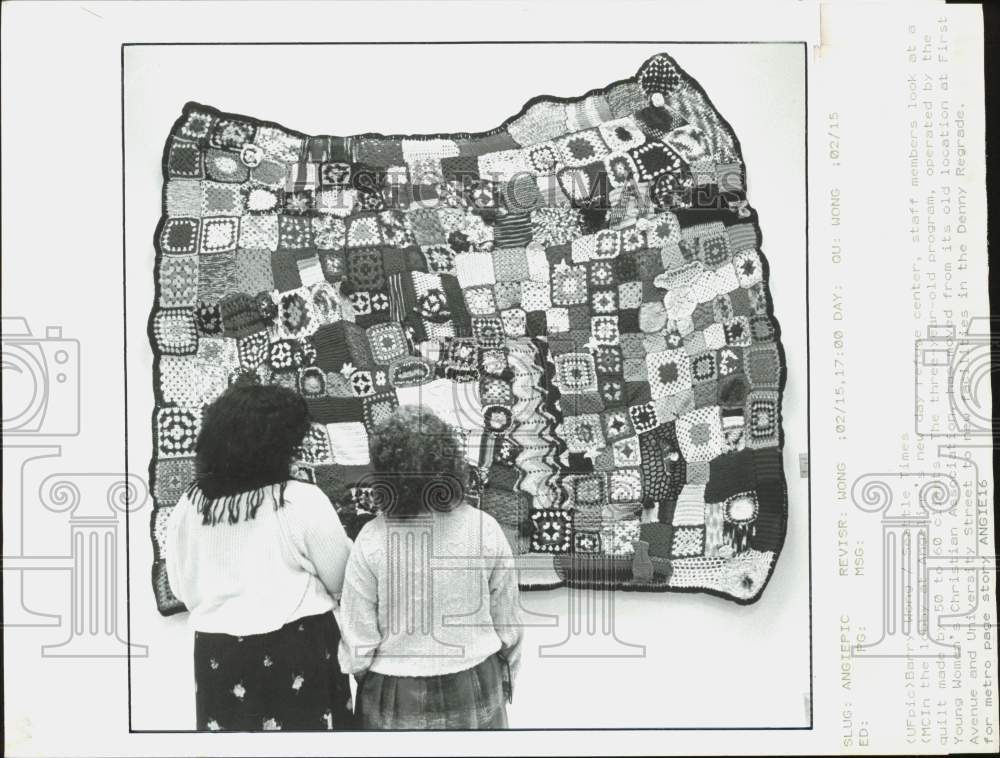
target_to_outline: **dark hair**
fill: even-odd
[[[418,406],[401,406],[375,426],[369,442],[372,465],[375,471],[372,488],[374,504],[388,516],[404,517],[417,515],[432,510],[449,510],[460,504],[464,497],[468,468],[463,456],[462,445],[455,431],[433,413]]]
[[[200,433],[196,443],[196,478],[189,492],[202,514],[204,524],[218,524],[227,516],[228,523],[237,523],[242,516],[252,520],[264,498],[263,487],[277,484],[279,492],[275,500],[279,508],[283,503],[284,486],[290,476],[291,464],[310,427],[311,420],[305,400],[293,391],[280,386],[237,384],[228,389],[206,408]]]

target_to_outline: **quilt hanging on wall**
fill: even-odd
[[[633,76],[576,98],[537,97],[497,129],[478,134],[309,136],[273,123],[188,102],[169,134],[163,156],[162,218],[156,232],[156,293],[148,329],[154,353],[153,490],[154,591],[162,614],[184,610],[170,592],[164,566],[166,517],[194,476],[194,445],[203,408],[235,380],[283,384],[304,394],[314,419],[294,472],[328,492],[352,537],[372,515],[367,432],[399,403],[428,406],[460,432],[477,476],[474,500],[501,523],[519,561],[521,587],[602,586],[622,589],[704,591],[744,603],[756,600],[769,580],[786,532],[787,497],[782,462],[781,402],[785,370],[756,213],[748,201],[739,141],[703,91],[668,55],[656,55]]]

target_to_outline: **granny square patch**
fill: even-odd
[[[359,485],[371,467],[368,444],[372,429],[401,403],[419,403],[439,414],[461,437],[472,474],[469,500],[500,520],[523,572],[522,587],[584,586],[705,591],[745,604],[759,598],[783,544],[787,507],[781,460],[781,406],[785,372],[756,212],[748,203],[738,139],[702,89],[669,55],[647,59],[633,76],[577,98],[540,97],[491,132],[432,136],[311,136],[268,122],[189,102],[168,134],[161,163],[164,186],[149,334],[154,355],[153,480],[154,591],[162,614],[183,610],[165,582],[165,517],[193,476],[194,448],[205,407],[233,381],[284,385],[305,397],[313,422],[293,461],[294,472],[327,492],[352,537],[373,514],[368,488]]]
[[[152,329],[153,343],[156,350],[162,355],[193,355],[197,352],[198,342],[194,308],[164,308],[155,313]]]
[[[684,349],[658,351],[647,354],[647,380],[650,386],[651,393],[654,399],[675,395],[689,388],[691,384],[690,357]]]
[[[530,515],[533,527],[532,549],[539,552],[551,552],[558,553],[570,551],[572,543],[572,512],[565,510],[537,510]]]
[[[594,356],[587,352],[573,352],[555,356],[556,372],[556,379],[561,391],[565,394],[577,394],[597,391],[597,376]]]
[[[633,519],[614,522],[607,524],[602,528],[601,535],[602,544],[608,553],[615,556],[628,556],[634,553],[634,541],[639,538],[640,530],[640,521]]]
[[[157,448],[160,458],[171,458],[193,456],[195,451],[195,444],[201,423],[201,408],[167,407],[158,410],[156,418],[157,432]]]
[[[200,220],[192,218],[169,218],[164,224],[160,236],[160,249],[163,254],[179,254],[196,252],[200,229]]]

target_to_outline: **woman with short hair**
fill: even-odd
[[[359,533],[347,567],[340,616],[343,634],[341,665],[358,680],[356,718],[361,729],[498,729],[507,727],[506,707],[519,664],[522,633],[518,604],[518,584],[510,546],[498,523],[489,515],[465,502],[463,489],[468,476],[462,446],[453,430],[435,415],[418,407],[400,407],[374,429],[370,439],[374,499],[382,512]]]

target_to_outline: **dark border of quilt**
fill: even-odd
[[[747,198],[755,233],[756,251],[762,263],[762,280],[767,293],[767,314],[775,330],[774,339],[778,352],[780,368],[778,384],[779,415],[778,452],[782,455],[781,482],[783,502],[779,545],[767,574],[756,593],[748,598],[740,598],[714,588],[683,587],[618,580],[581,580],[568,577],[552,582],[519,585],[523,591],[539,591],[566,587],[655,593],[680,592],[712,595],[740,605],[750,605],[759,600],[770,581],[784,548],[789,507],[787,482],[783,459],[784,439],[783,406],[787,375],[787,366],[780,325],[775,315],[770,286],[770,265],[762,249],[763,237],[757,214]],[[157,438],[156,417],[162,402],[160,367],[161,354],[155,348],[154,321],[159,309],[160,288],[159,273],[163,259],[160,238],[167,216],[168,158],[172,137],[192,110],[202,110],[224,118],[233,118],[260,126],[278,129],[301,138],[329,135],[309,135],[274,122],[224,111],[189,100],[170,129],[161,157],[161,215],[154,231],[154,299],[147,321],[147,336],[153,355],[153,382],[154,406],[150,420],[153,453],[148,468],[150,493],[155,490]],[[671,61],[685,82],[701,96],[733,143],[735,153],[741,164],[741,181],[746,188],[747,168],[738,136],[699,83],[669,54],[659,53],[646,59],[631,76],[571,97],[540,95],[533,97],[524,104],[518,113],[504,120],[498,127],[482,132],[457,132],[430,134],[383,134],[375,131],[349,136],[353,139],[368,138],[395,139],[473,139],[491,136],[506,131],[509,124],[521,118],[529,109],[538,104],[576,104],[624,84],[640,84],[640,75],[653,60],[664,57]],[[149,530],[154,552],[150,578],[155,590],[157,565],[163,560],[155,536],[157,510],[154,496],[154,507],[150,515]],[[159,612],[165,616],[185,612],[183,606],[163,608],[156,597]]]
[[[248,41],[226,42],[121,42],[120,47],[122,190],[123,215],[122,225],[123,324],[127,324],[127,258],[125,202],[126,184],[125,161],[125,47],[241,46],[386,45],[409,46],[427,44],[484,44],[488,45],[555,44],[563,45],[588,44],[753,45],[795,45],[801,47],[803,53],[804,93],[804,110],[808,114],[809,96],[808,71],[808,44],[802,40],[657,40],[535,40],[443,41],[432,43],[411,40],[394,42],[384,41],[284,42]],[[581,727],[511,728],[508,731],[638,731],[809,731],[814,730],[813,681],[812,598],[811,479],[806,473],[807,483],[806,493],[809,656],[809,688],[807,704],[808,724],[801,726],[710,726]],[[811,449],[809,303],[809,258],[808,125],[807,121],[804,125],[805,238],[806,364],[806,427],[807,459]],[[126,509],[126,613],[127,639],[131,640],[131,579],[129,511]],[[131,654],[127,660],[127,677],[129,733],[197,733],[189,729],[135,729],[132,724]],[[128,334],[123,325],[125,431],[125,472],[129,469],[128,442]],[[779,429],[779,447],[783,449],[783,425]],[[766,258],[762,255],[765,277],[769,272]],[[159,283],[154,281],[155,299],[159,296]],[[779,340],[780,358],[784,358],[783,348]],[[785,379],[783,367],[782,399]],[[788,506],[786,485],[786,523]]]

